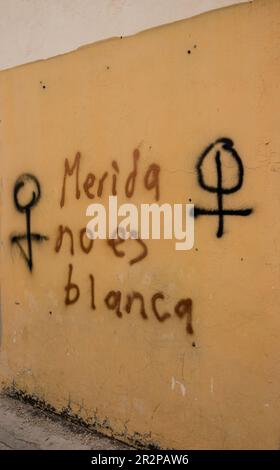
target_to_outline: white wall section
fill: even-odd
[[[126,36],[153,27],[196,15],[206,11],[239,3],[245,3],[250,0],[0,0],[0,69],[8,68],[24,63],[46,58],[67,52],[89,43],[115,36]]]

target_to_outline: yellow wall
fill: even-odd
[[[280,4],[278,0],[257,0],[252,4],[240,5],[162,27],[128,38],[117,38],[83,48],[74,53],[0,72],[1,200],[1,318],[0,373],[2,387],[21,391],[80,418],[101,430],[125,440],[171,448],[279,448],[280,431],[279,376],[279,233],[279,146],[279,32]],[[217,209],[217,196],[199,186],[196,167],[199,157],[208,145],[222,137],[231,138],[244,166],[244,180],[241,189],[223,197],[225,209],[253,209],[249,216],[224,216],[224,236],[216,238],[217,216],[201,216],[195,220],[195,248],[184,252],[175,250],[173,241],[146,241],[147,257],[130,265],[144,248],[139,242],[130,240],[117,247],[125,254],[119,258],[105,240],[96,240],[88,254],[82,250],[79,236],[88,221],[84,213],[91,202],[107,202],[112,186],[112,160],[119,165],[117,192],[119,202],[155,202],[155,191],[145,188],[144,177],[151,164],[159,165],[159,203],[187,203],[190,197],[195,206]],[[47,240],[32,240],[33,266],[31,270],[12,237],[26,233],[26,213],[18,211],[14,204],[15,182],[25,172],[37,176],[42,197],[31,210],[31,232],[46,236]],[[65,203],[61,206],[65,158],[72,165],[78,151],[80,155],[79,181],[80,197],[76,198],[74,175],[67,178]],[[93,173],[97,180],[108,171],[101,197],[96,196],[97,182],[93,188],[94,199],[87,198],[83,186],[88,173]],[[134,194],[129,200],[125,194],[126,180],[133,167],[135,148],[140,152]],[[136,301],[129,315],[125,310],[128,295],[134,291],[143,294],[147,319],[142,318]],[[72,282],[78,285],[80,296],[74,304],[65,303],[69,264],[73,267]],[[106,307],[104,299],[111,290],[121,292],[121,317]],[[189,315],[179,319],[174,310],[178,300],[192,298],[192,335]],[[238,176],[233,162],[225,156],[223,185],[230,188]],[[165,297],[157,303],[160,314],[171,313],[164,322],[159,321],[153,311],[150,299],[160,291]],[[60,225],[69,227],[73,233],[74,255],[70,250],[70,240],[67,234],[59,251],[58,237]],[[204,169],[208,184],[216,185],[215,167],[210,164]],[[19,189],[21,205],[29,198]],[[26,253],[27,240],[19,242]],[[93,278],[95,298],[91,298]]]

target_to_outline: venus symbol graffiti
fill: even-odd
[[[20,176],[16,181],[14,187],[14,203],[16,208],[20,213],[25,214],[26,222],[26,232],[11,236],[10,239],[12,244],[16,244],[19,248],[22,255],[30,271],[33,269],[33,265],[32,242],[41,242],[49,238],[47,236],[37,233],[33,233],[31,230],[31,210],[36,206],[40,199],[41,195],[41,191],[39,182],[36,177],[28,173],[27,173]],[[23,244],[24,240],[27,244],[27,249],[25,249]]]
[[[234,142],[228,138],[221,138],[208,146],[199,158],[196,167],[198,178],[198,182],[201,187],[208,192],[217,194],[217,209],[209,209],[196,206],[194,210],[194,215],[196,218],[200,216],[218,216],[218,225],[216,235],[219,239],[224,235],[224,216],[249,216],[253,210],[252,208],[240,209],[224,209],[224,195],[228,195],[236,192],[241,189],[243,184],[244,172],[242,161],[234,146]],[[234,181],[231,186],[224,185],[224,172],[229,168],[222,164],[225,157],[230,161],[230,165],[235,171]],[[206,182],[205,169],[207,162],[212,159],[214,161],[216,172],[216,184]]]

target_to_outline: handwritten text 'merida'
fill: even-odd
[[[190,250],[194,244],[194,204],[164,204],[160,205],[156,203],[150,204],[140,204],[140,211],[135,204],[128,203],[118,206],[117,194],[119,169],[118,163],[114,160],[112,164],[113,173],[109,176],[106,170],[98,180],[95,174],[88,173],[83,183],[83,190],[88,199],[101,198],[107,181],[111,194],[108,199],[108,211],[102,203],[94,203],[89,205],[85,214],[93,218],[87,225],[86,235],[90,239],[113,239],[120,238],[125,240],[130,238],[135,239],[176,239],[175,250]],[[80,170],[81,154],[77,153],[72,166],[66,158],[65,164],[60,206],[64,206],[66,198],[66,184],[68,176],[75,176],[75,198],[79,200],[81,196],[80,181]],[[160,172],[160,166],[152,162],[148,167],[144,175],[143,183],[146,190],[153,191],[154,199],[158,202],[160,194],[159,176]],[[139,150],[135,149],[133,153],[133,169],[127,176],[124,188],[126,198],[132,198],[138,176],[138,164],[140,156]]]

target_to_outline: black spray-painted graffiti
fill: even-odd
[[[252,209],[225,209],[223,196],[237,192],[243,185],[244,168],[240,157],[234,147],[233,141],[227,137],[217,140],[206,148],[199,158],[196,167],[199,186],[208,192],[217,194],[217,209],[206,209],[198,206],[194,208],[194,216],[209,215],[214,215],[218,217],[217,238],[222,237],[224,232],[224,216],[247,216],[252,213]],[[186,320],[186,331],[188,335],[194,335],[193,321],[193,300],[189,297],[180,298],[172,309],[167,309],[159,304],[165,301],[165,293],[157,291],[147,300],[141,292],[135,290],[125,293],[118,290],[109,290],[103,300],[108,309],[114,311],[118,318],[122,318],[132,312],[135,303],[137,303],[140,316],[145,321],[149,319],[147,306],[150,305],[150,310],[159,322],[164,322],[175,316]],[[41,197],[41,188],[38,180],[34,175],[27,173],[20,176],[15,183],[13,195],[15,207],[19,213],[25,214],[26,222],[26,232],[10,236],[11,243],[17,245],[30,272],[33,268],[32,246],[33,242],[41,242],[49,238],[39,233],[31,232],[31,211],[38,203]],[[76,198],[80,199],[79,178],[79,168],[81,155],[77,152],[74,164],[71,166],[66,158],[60,207],[64,207],[67,176],[72,176],[76,169]],[[65,305],[69,306],[78,302],[81,292],[80,286],[73,279],[73,264],[69,264],[67,283],[64,288],[65,292]],[[144,179],[144,185],[146,189],[155,189],[155,199],[159,201],[159,165],[151,165]],[[70,255],[75,256],[73,231],[67,226],[59,225],[58,234],[54,250],[58,253],[63,244],[66,234],[70,241]],[[139,157],[139,153],[136,149],[133,154],[134,162],[134,169],[128,178],[125,188],[125,194],[129,199],[133,195],[137,170],[136,164]],[[93,240],[85,241],[86,230],[83,226],[79,232],[79,242],[82,252],[87,255],[93,250]],[[126,242],[121,239],[106,240],[114,255],[120,258],[125,256],[126,251],[118,246]],[[140,239],[135,240],[141,246],[141,252],[128,261],[130,265],[140,262],[149,255],[146,243]],[[94,274],[89,273],[90,287],[90,309],[96,310],[95,292],[96,286]],[[96,178],[91,172],[85,180],[84,187],[85,193],[90,199],[95,197],[95,194],[88,192]],[[227,184],[226,172],[228,168],[225,161],[227,156],[230,162],[230,168],[234,167],[234,173],[229,180],[234,182]],[[214,163],[215,171],[210,173],[215,182],[206,182],[208,163]],[[103,189],[103,183],[107,175],[106,171],[101,179],[96,195],[101,198]],[[116,195],[116,174],[113,175],[112,193]],[[114,161],[112,165],[117,174],[120,170]],[[194,341],[191,346],[197,346]],[[152,182],[149,178],[153,174]]]
[[[218,217],[218,226],[216,234],[218,238],[222,237],[224,232],[224,216],[247,216],[252,213],[253,209],[240,209],[236,210],[232,209],[224,209],[223,199],[223,195],[231,194],[237,191],[242,187],[244,174],[244,170],[241,158],[240,157],[234,147],[234,142],[228,138],[221,138],[216,141],[207,147],[199,158],[198,162],[196,166],[199,185],[204,189],[209,192],[217,194],[217,209],[206,209],[199,207],[195,207],[194,212],[194,216],[197,217],[203,215],[213,216],[213,215]],[[237,170],[237,181],[232,187],[223,187],[223,168],[221,155],[221,151],[228,153],[235,163]],[[212,155],[215,155],[215,163],[217,175],[217,182],[216,186],[213,186],[206,184],[203,172],[203,165],[206,159],[210,159]]]
[[[33,266],[32,245],[32,241],[42,242],[40,241],[49,240],[47,236],[31,232],[31,209],[39,202],[41,195],[40,185],[36,177],[27,173],[20,176],[16,181],[14,188],[14,203],[17,210],[21,213],[25,213],[26,219],[26,233],[22,234],[12,235],[10,239],[12,244],[17,244],[23,257],[27,264],[30,271],[32,271]],[[25,188],[26,190],[29,185],[31,187],[27,190],[30,194],[24,195],[25,199],[28,195],[27,201],[29,202],[21,203],[19,199],[19,193]],[[27,241],[27,250],[23,249],[22,242]]]
[[[244,170],[242,161],[234,146],[234,142],[228,138],[221,138],[208,146],[199,158],[196,167],[199,185],[208,192],[217,194],[217,209],[208,209],[197,206],[194,209],[194,215],[196,218],[203,215],[218,217],[218,226],[216,234],[218,238],[222,237],[224,233],[224,216],[247,216],[251,214],[253,210],[252,208],[240,209],[224,209],[224,203],[223,196],[237,192],[243,186]],[[25,213],[26,219],[26,233],[13,235],[10,238],[12,244],[17,244],[24,259],[31,272],[33,267],[32,244],[33,241],[40,242],[48,240],[47,236],[37,233],[31,233],[31,210],[39,202],[41,195],[40,183],[34,175],[27,173],[20,176],[16,181],[14,188],[14,203],[17,210],[21,213]],[[223,171],[225,166],[222,160],[224,156],[230,157],[236,168],[236,181],[231,186],[227,187],[224,183],[224,175]],[[215,185],[206,183],[204,164],[214,158],[217,179]],[[79,169],[80,154],[78,153],[73,167],[69,170],[68,159],[65,164],[66,172],[64,176],[61,207],[64,203],[66,174],[72,175],[76,165]],[[114,239],[114,244],[109,243],[113,250],[116,256],[124,256],[123,252],[118,252],[116,248]],[[147,249],[144,247],[146,251],[143,256],[135,259],[130,264],[142,260],[147,254]],[[159,200],[159,183],[157,179],[157,187],[156,200]],[[136,150],[134,153],[134,160],[140,157]],[[62,241],[63,232],[58,247],[55,251],[59,251]],[[28,202],[20,202],[19,197],[19,193],[21,193],[21,200],[27,199]],[[92,242],[85,251],[88,253],[92,247]],[[24,249],[23,242],[27,241],[27,249]],[[159,166],[155,165],[157,172],[158,177]],[[131,198],[131,193],[126,195]],[[78,172],[76,178],[78,182]],[[136,171],[133,174],[135,178]],[[84,228],[81,233],[85,232]]]

